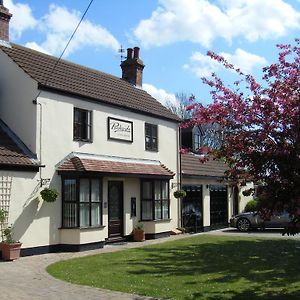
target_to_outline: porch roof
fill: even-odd
[[[109,175],[125,175],[129,176],[150,177],[157,177],[172,178],[175,174],[165,166],[158,161],[132,159],[106,156],[86,155],[78,155],[74,154],[74,155],[61,162],[57,167],[58,172],[61,174],[67,172],[82,172],[99,173]]]

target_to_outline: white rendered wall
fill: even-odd
[[[17,134],[30,150],[34,153],[38,152],[37,146],[36,125],[37,120],[36,109],[36,105],[34,105],[32,101],[37,95],[37,83],[32,79],[10,59],[0,49],[0,62],[1,66],[0,79],[0,118]]]

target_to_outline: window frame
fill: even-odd
[[[73,112],[73,139],[74,141],[93,142],[92,137],[93,131],[92,133],[93,121],[93,117],[92,110],[82,109],[83,108],[74,107]],[[76,118],[76,113],[80,113],[81,115],[86,114],[85,120],[86,118],[87,122],[78,121],[77,123]],[[82,135],[82,130],[84,130],[86,135],[84,138]],[[79,130],[79,134],[77,136],[77,132],[76,128],[79,127],[81,130]],[[85,127],[82,129],[80,128]]]
[[[141,221],[154,221],[159,220],[161,221],[170,219],[170,183],[169,179],[163,179],[159,178],[157,179],[142,179],[141,182],[141,208],[140,217]],[[150,219],[144,219],[143,216],[143,203],[146,202],[151,202],[152,206],[151,212],[152,216]],[[151,198],[145,198],[144,200],[143,193],[143,186],[145,182],[150,182],[151,184]],[[157,180],[160,184],[160,199],[155,199],[155,182],[157,182]],[[156,218],[155,213],[155,204],[160,201],[160,218]],[[163,213],[163,205],[164,201],[168,203],[168,214],[167,218],[164,218]],[[167,199],[162,198],[163,192],[163,183],[167,183]]]
[[[62,198],[62,228],[66,229],[77,228],[90,228],[103,227],[103,181],[101,177],[89,176],[63,176],[62,179],[62,188],[61,186],[62,194],[61,192]],[[76,224],[73,226],[66,226],[64,221],[65,213],[65,203],[72,203],[76,204],[76,213],[75,211],[76,219]],[[65,180],[75,180],[75,186],[76,190],[75,193],[76,197],[75,201],[66,201],[65,196]],[[80,226],[80,208],[82,203],[87,203],[89,206],[89,226]],[[89,182],[89,201],[87,202],[80,201],[80,180],[87,179]],[[99,204],[99,224],[92,225],[92,205],[95,203]],[[99,201],[92,201],[92,180],[98,180],[99,188]]]
[[[149,151],[158,152],[158,126],[157,124],[145,123],[145,150]],[[148,145],[147,140],[146,142],[147,137],[150,138],[150,145]],[[150,131],[150,135],[147,134],[147,127],[148,127]],[[154,137],[156,140],[156,145],[154,145],[153,140]]]

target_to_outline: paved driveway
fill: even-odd
[[[112,299],[116,300],[135,299],[154,299],[145,297],[123,293],[114,292],[67,283],[56,279],[50,276],[45,270],[46,266],[60,260],[101,253],[118,251],[123,249],[146,246],[145,245],[161,243],[167,241],[191,237],[187,234],[183,235],[173,236],[156,240],[151,240],[141,243],[128,243],[124,245],[107,245],[102,249],[76,253],[69,253],[49,254],[27,257],[23,257],[13,262],[4,262],[0,261],[0,299],[34,300],[41,299],[66,300],[70,299],[75,300],[93,300]],[[293,238],[300,239],[300,235],[293,237],[282,237],[279,231],[252,231],[248,233],[241,233],[234,229],[226,229],[218,230],[205,233],[205,234],[229,236],[244,236],[255,237],[253,236],[272,238]]]
[[[255,237],[267,238],[292,239],[296,239],[300,240],[300,234],[293,236],[282,236],[282,230],[280,229],[272,229],[258,230],[260,229],[255,230],[251,230],[248,232],[241,232],[234,228],[227,228],[218,230],[212,231],[211,231],[207,234],[217,235],[230,236],[234,236]]]
[[[45,270],[46,266],[57,261],[77,257],[102,253],[118,251],[123,249],[139,247],[151,244],[161,243],[166,241],[189,237],[189,235],[180,235],[156,240],[151,240],[140,243],[128,243],[121,245],[106,245],[103,249],[73,253],[52,253],[40,255],[24,257],[12,262],[6,262],[0,261],[0,299],[33,300],[41,299],[66,300],[70,299],[75,300],[97,300],[108,299],[121,300],[153,299],[155,298],[143,297],[130,294],[115,292],[72,284],[56,279],[49,275]]]

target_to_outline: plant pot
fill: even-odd
[[[0,248],[2,252],[2,259],[6,261],[11,261],[19,258],[20,256],[20,252],[22,244],[23,243],[6,243],[2,242],[1,244],[0,242]]]
[[[144,230],[139,229],[135,229],[133,232],[133,240],[139,242],[145,241],[145,234]]]

